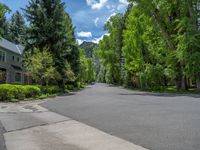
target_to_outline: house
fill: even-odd
[[[3,38],[1,38],[0,41],[0,83],[19,84],[30,84],[31,79],[29,74],[25,73],[22,64],[22,56],[24,49],[24,47],[20,45],[17,45]]]

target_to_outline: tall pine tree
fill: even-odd
[[[0,36],[7,39],[9,38],[9,33],[8,35],[9,31],[9,23],[7,19],[5,14],[11,11],[10,10],[6,5],[5,5],[1,3],[0,4]]]
[[[25,10],[25,12],[27,19],[30,23],[30,27],[28,30],[28,40],[27,49],[31,49],[35,47],[41,50],[45,48],[46,48],[52,53],[57,71],[59,72],[61,77],[58,81],[59,86],[64,89],[64,85],[67,80],[67,70],[72,67],[67,68],[66,64],[70,63],[71,64],[67,59],[70,54],[75,49],[71,48],[75,45],[74,31],[69,15],[65,12],[64,7],[64,3],[61,2],[61,0],[31,0]],[[75,59],[79,59],[77,56]]]
[[[10,22],[9,31],[9,40],[17,44],[25,44],[25,40],[26,30],[25,20],[23,16],[21,15],[19,11],[16,11],[16,13],[12,15]]]

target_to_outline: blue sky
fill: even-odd
[[[89,41],[98,42],[106,32],[103,27],[104,27],[104,23],[109,19],[109,17],[117,13],[122,13],[126,10],[127,4],[126,0],[61,0],[66,3],[65,4],[66,10],[70,15],[73,21],[73,23],[76,29],[75,31],[77,40],[80,42],[84,40]],[[20,8],[24,8],[28,3],[28,0],[0,0],[0,2],[6,4],[14,13],[16,10],[20,10]]]

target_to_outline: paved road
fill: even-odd
[[[27,101],[28,102],[12,103],[0,103],[0,150],[5,150],[5,144],[7,149],[8,150],[118,150],[148,150],[144,148],[122,139],[115,136],[110,135],[97,129],[67,117],[58,114],[50,111],[40,106],[41,101],[35,101],[31,102]]]
[[[42,104],[42,106],[46,107],[51,110],[59,113],[81,122],[82,122],[111,134],[132,142],[136,144],[152,150],[200,150],[200,98],[197,96],[182,96],[163,94],[151,94],[128,90],[122,88],[114,87],[102,84],[97,84],[89,88],[88,88],[74,95],[59,97],[55,100],[49,101]]]
[[[0,120],[0,150],[6,150],[5,142],[4,139],[3,135],[5,132],[5,130]]]

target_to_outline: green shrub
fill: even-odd
[[[0,86],[0,101],[13,101],[15,99],[22,100],[26,98],[29,98],[34,97],[34,98],[40,95],[41,93],[41,89],[36,86],[32,86],[16,85],[7,84],[3,84],[1,85]]]
[[[74,85],[68,84],[66,86],[65,84],[65,89],[71,91],[75,89]]]
[[[41,89],[41,93],[44,94],[54,94],[62,92],[61,91],[59,87],[57,86],[39,86],[41,85],[37,86]]]
[[[11,85],[4,84],[6,85],[0,85],[0,100],[3,101],[8,101],[14,98],[14,93],[17,93],[15,92],[14,91],[13,87],[9,86]]]
[[[10,101],[15,102],[21,100],[23,100],[27,98],[45,98],[51,96],[56,96],[57,94],[62,92],[62,90],[60,90],[58,86],[49,86],[31,85],[19,85],[5,84],[1,84],[0,87],[0,101],[4,101],[5,102]],[[78,88],[82,87],[81,83],[77,83],[77,85],[76,86],[71,84],[67,85],[66,86],[66,91],[70,91],[76,89],[74,88]]]
[[[80,86],[80,88],[85,88],[86,86],[86,84],[85,83],[81,83]]]
[[[40,88],[36,86],[32,86],[28,85],[29,86],[23,86],[24,92],[26,98],[34,98],[40,95],[41,93],[41,92]]]
[[[18,85],[13,85],[11,86],[11,85],[9,86],[16,90],[13,91],[15,91],[13,96],[14,96],[15,99],[23,100],[26,96],[25,95],[25,91],[23,87],[24,86]]]

